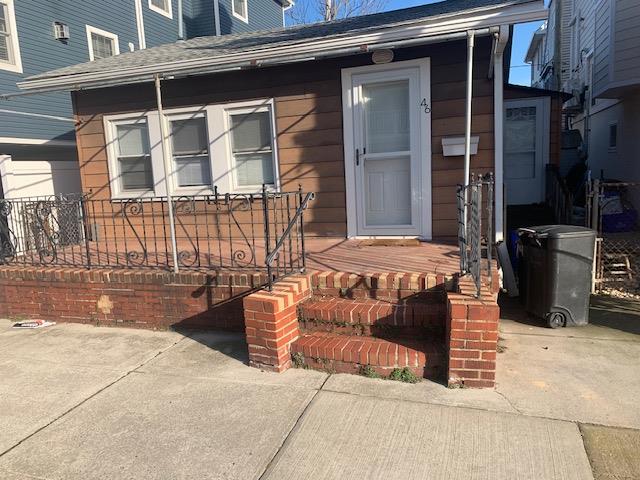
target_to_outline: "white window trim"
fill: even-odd
[[[248,20],[249,14],[249,0],[243,0],[245,3],[245,16],[242,15],[235,10],[235,5],[234,0],[231,0],[233,16],[248,24],[249,22],[249,18]]]
[[[167,195],[166,186],[164,179],[164,162],[162,148],[162,138],[159,117],[157,111],[150,111],[112,115],[104,115],[103,120],[108,159],[109,181],[111,192],[111,199],[115,200],[162,197]],[[198,116],[205,116],[209,141],[209,150],[211,185],[217,186],[220,193],[260,194],[263,186],[236,187],[231,146],[231,140],[228,129],[228,112],[244,111],[249,112],[270,111],[271,119],[274,183],[266,187],[271,191],[278,191],[281,187],[279,166],[275,106],[275,101],[272,98],[252,101],[217,104],[202,106],[165,109],[165,118],[167,122],[174,119]],[[115,127],[119,123],[129,123],[137,121],[147,121],[154,185],[154,189],[149,191],[124,191],[121,186],[117,157]],[[192,196],[213,194],[213,187],[177,187],[177,177],[173,165],[171,142],[168,142],[171,170],[168,183],[171,195],[185,195]]]
[[[156,196],[164,195],[164,191],[159,193],[158,187],[162,182],[163,163],[158,164],[155,153],[159,148],[151,137],[153,119],[159,131],[159,124],[157,121],[157,115],[151,115],[144,113],[137,113],[135,114],[114,115],[106,116],[103,118],[107,151],[109,182],[111,190],[111,198],[115,200],[119,200],[145,198],[150,198]],[[123,190],[119,169],[116,137],[116,128],[118,124],[142,123],[143,122],[147,123],[153,178],[155,188],[148,190]],[[162,152],[160,148],[160,161]]]
[[[231,143],[231,136],[229,132],[229,113],[255,113],[267,111],[270,113],[271,127],[272,156],[274,177],[274,184],[267,185],[267,189],[278,191],[281,185],[280,178],[278,152],[277,136],[274,99],[230,103],[212,106],[215,115],[209,116],[209,126],[210,138],[214,138],[211,150],[214,158],[226,158],[226,171],[216,177],[216,184],[223,187],[224,191],[236,193],[260,193],[263,185],[246,186],[242,187],[237,185],[237,181]]]
[[[20,50],[14,4],[14,0],[0,0],[7,8],[8,17],[7,20],[10,33],[9,40],[10,46],[9,44],[11,59],[9,62],[0,62],[0,70],[10,71],[16,73],[23,73],[23,69]]]
[[[86,25],[87,44],[88,48],[90,61],[94,61],[93,43],[91,36],[92,33],[111,39],[114,43],[114,55],[118,55],[120,53],[119,48],[119,44],[118,35],[89,25]]]
[[[148,3],[149,9],[166,17],[170,19],[173,19],[172,5],[172,0],[168,0],[168,11],[158,7],[154,5],[153,4],[151,0],[149,0]]]

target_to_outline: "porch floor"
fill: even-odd
[[[404,273],[409,272],[432,273],[451,275],[459,271],[459,254],[458,247],[452,243],[422,242],[414,246],[375,246],[361,240],[355,240],[336,238],[314,238],[306,240],[307,266],[308,270],[329,271],[338,271],[350,273],[381,272],[397,272]]]
[[[308,271],[335,271],[358,274],[367,273],[426,273],[451,275],[457,272],[459,267],[458,247],[452,243],[424,242],[401,246],[386,242],[383,247],[369,241],[325,237],[327,238],[307,238],[305,242]],[[54,251],[46,251],[44,256],[38,254],[35,250],[15,257],[10,263],[16,265],[38,264],[55,267],[134,268],[158,268],[170,270],[173,262],[168,245],[152,245],[146,252],[135,240],[119,242],[90,242],[87,248],[82,244],[59,247]],[[195,244],[179,239],[178,246],[181,269],[188,271],[231,271],[264,272],[265,256],[264,241],[234,241],[211,239]],[[300,246],[286,244],[281,253],[282,265],[288,261],[294,269],[302,266],[296,251]]]

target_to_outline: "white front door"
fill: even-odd
[[[544,201],[545,176],[545,166],[548,161],[549,137],[549,120],[548,97],[505,101],[504,136],[504,181],[506,188],[506,201],[508,205],[519,205],[540,203]]]
[[[354,212],[349,215],[350,234],[357,236],[403,236],[430,237],[430,186],[425,186],[425,170],[430,168],[430,162],[424,159],[430,156],[430,151],[425,156],[425,136],[430,135],[428,128],[424,128],[430,113],[429,97],[424,92],[420,77],[428,75],[418,63],[413,66],[400,63],[357,69],[348,76],[349,109],[345,113],[345,129],[350,128],[352,132],[346,132],[345,153],[347,169],[352,169],[347,176],[348,197],[352,198]]]

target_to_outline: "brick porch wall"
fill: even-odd
[[[154,329],[166,329],[170,327],[203,328],[244,331],[242,297],[263,286],[266,279],[264,275],[231,273],[214,275],[192,272],[176,274],[170,272],[137,270],[88,270],[21,266],[17,267],[0,267],[0,317],[14,319],[45,319],[60,322],[84,323],[105,326],[121,326]]]
[[[449,358],[448,375],[448,386],[453,387],[490,388],[495,386],[496,357],[499,327],[500,309],[497,301],[498,291],[497,270],[493,283],[494,287],[493,291],[488,288],[483,287],[479,299],[475,295],[475,285],[468,279],[460,279],[459,283],[458,292],[448,292],[447,297],[447,349]]]
[[[263,290],[244,297],[244,310],[247,341],[251,366],[265,370],[277,372],[282,372],[291,367],[291,344],[300,336],[297,308],[298,304],[311,296],[311,283],[308,275],[298,275],[280,281],[275,284],[272,291]]]

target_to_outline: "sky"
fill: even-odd
[[[514,28],[514,34],[512,52],[510,78],[510,83],[522,85],[530,85],[530,77],[531,73],[530,66],[524,62],[524,58],[533,34],[543,22],[532,22],[530,23],[516,25]],[[417,0],[390,0],[387,6],[387,10],[391,10],[421,5],[429,3],[434,3],[433,1]]]
[[[512,52],[510,78],[510,83],[522,85],[530,85],[530,77],[531,73],[530,66],[524,63],[524,58],[534,32],[543,22],[533,22],[531,23],[516,25],[514,29],[514,34]],[[389,0],[385,10],[392,10],[411,7],[431,3],[435,3],[435,0]],[[308,0],[298,0],[298,2],[310,1]],[[545,4],[549,2],[545,0]]]

